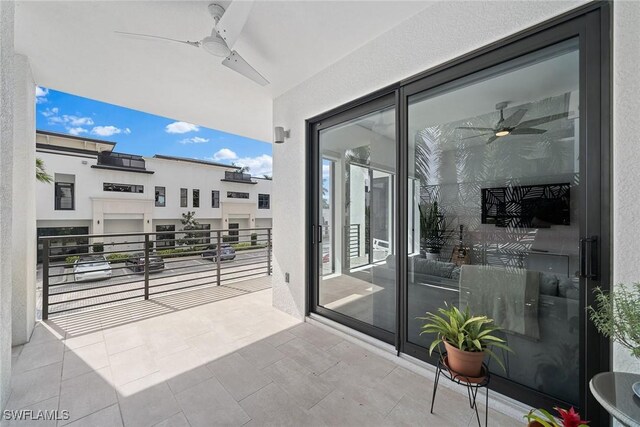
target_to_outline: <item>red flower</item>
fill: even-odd
[[[562,420],[562,427],[577,427],[588,424],[588,421],[582,420],[580,418],[580,414],[575,411],[572,406],[568,411],[560,408],[555,407],[555,410],[559,413]]]

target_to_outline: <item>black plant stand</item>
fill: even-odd
[[[437,366],[430,412],[433,413],[433,411],[439,379],[441,375],[453,382],[467,387],[468,397],[470,406],[475,412],[479,427],[482,426],[480,419],[476,398],[480,388],[486,388],[485,409],[485,427],[488,427],[488,400],[489,390],[488,385],[490,381],[490,373],[486,364],[483,362],[482,369],[483,378],[471,378],[456,372],[450,369],[445,362],[447,353],[443,353],[437,364]]]

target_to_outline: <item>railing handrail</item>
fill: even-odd
[[[269,227],[264,227],[260,228],[232,229],[222,229],[200,230],[195,229],[189,230],[158,231],[154,232],[121,233],[93,234],[64,235],[56,236],[42,236],[38,237],[38,240],[55,240],[77,238],[88,238],[86,239],[105,237],[123,237],[152,235],[177,233],[209,233],[231,231],[235,232],[248,231],[267,231],[272,229]],[[233,235],[233,237],[245,237],[243,236],[237,236]]]

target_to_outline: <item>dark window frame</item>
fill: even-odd
[[[137,194],[144,194],[144,185],[136,184],[127,184],[117,183],[103,182],[103,191],[112,192],[117,192]]]
[[[270,194],[260,193],[258,195],[258,209],[270,209]]]
[[[62,210],[71,211],[75,210],[75,183],[63,182],[55,182],[54,187],[54,210]],[[64,197],[58,194],[62,194],[58,189],[62,187],[69,188],[71,193],[70,200],[71,198],[71,207],[62,207],[62,200]]]
[[[212,190],[211,193],[212,202],[211,207],[214,208],[219,208],[220,206],[220,191],[218,190]]]
[[[181,188],[180,191],[180,207],[188,207],[188,189],[186,188]]]
[[[250,197],[250,193],[246,192],[228,191],[227,192],[227,198],[244,199],[249,199]]]
[[[195,208],[199,208],[200,206],[200,193],[199,189],[192,189],[192,207]]]
[[[162,186],[155,186],[155,207],[166,207],[166,187]],[[163,198],[161,203],[160,204],[159,199],[160,195]],[[161,189],[161,195],[159,190],[159,189]]]

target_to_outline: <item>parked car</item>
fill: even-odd
[[[221,252],[220,259],[221,261],[226,260],[231,260],[235,259],[236,255],[235,249],[231,245],[227,244],[221,244]],[[217,250],[216,245],[210,245],[201,255],[203,259],[211,259],[212,261],[216,261],[217,254]]]
[[[143,272],[145,264],[145,257],[144,253],[140,252],[141,253],[134,253],[129,255],[125,262],[125,266],[132,269],[135,272]],[[149,272],[163,270],[165,266],[163,258],[159,256],[149,254]]]
[[[75,282],[107,279],[112,277],[112,270],[110,265],[106,258],[102,255],[82,255],[74,262],[73,273]]]

